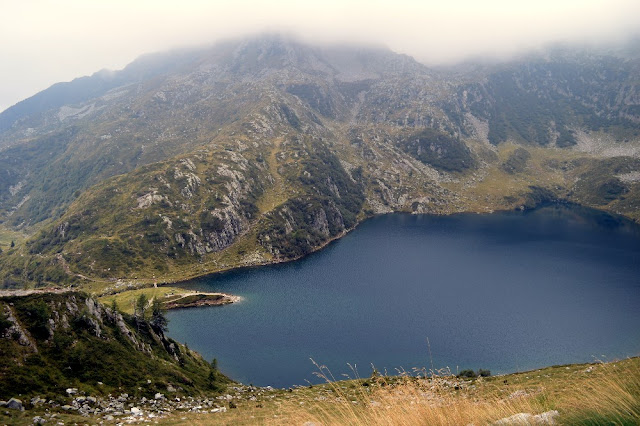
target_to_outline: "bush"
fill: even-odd
[[[23,311],[26,316],[27,327],[34,337],[38,339],[43,339],[49,336],[49,320],[51,312],[48,306],[43,300],[32,299],[23,305]]]
[[[477,377],[476,373],[473,370],[469,369],[465,369],[460,372],[457,377],[472,378],[473,378]]]
[[[0,305],[0,336],[4,335],[5,331],[7,330],[13,325],[11,321],[8,320],[5,313],[4,314],[3,306]]]
[[[428,164],[437,169],[449,172],[462,172],[475,166],[475,162],[471,152],[464,142],[448,134],[429,128],[427,128],[411,136],[405,140],[399,143],[400,148],[423,163]]]
[[[490,370],[480,369],[479,369],[477,373],[478,376],[483,377],[487,377],[491,376],[491,374]]]
[[[490,370],[482,369],[480,369],[476,372],[470,369],[465,369],[460,372],[457,376],[457,377],[462,378],[468,378],[485,377],[489,377],[491,374]]]
[[[620,180],[616,178],[612,178],[602,184],[596,189],[596,193],[599,198],[603,200],[607,203],[614,200],[618,198],[622,195],[629,191],[627,187]]]

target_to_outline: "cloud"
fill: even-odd
[[[3,65],[0,71],[0,110],[55,83],[90,74],[102,68],[120,69],[141,54],[186,45],[211,43],[218,39],[266,30],[291,32],[309,41],[366,43],[384,44],[397,51],[409,54],[428,64],[459,61],[471,55],[507,55],[555,41],[596,43],[615,41],[638,33],[637,19],[640,14],[640,3],[636,0],[566,0],[512,1],[490,0],[481,1],[459,0],[432,1],[416,0],[326,0],[322,1],[276,0],[267,1],[247,0],[183,0],[179,1],[125,0],[96,1],[76,0],[28,0],[19,2],[0,2],[3,23],[0,27],[0,55]]]

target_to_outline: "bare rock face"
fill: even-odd
[[[314,230],[328,238],[330,234],[326,213],[324,209],[320,209],[312,215],[312,221],[311,225]]]
[[[39,352],[35,343],[34,343],[27,330],[23,328],[18,320],[14,314],[12,308],[8,305],[4,305],[3,308],[5,317],[12,325],[6,329],[4,335],[1,337],[8,338],[12,338],[16,340],[20,345],[27,347],[35,353]]]
[[[163,201],[169,201],[166,197],[157,194],[157,190],[152,193],[149,193],[144,195],[137,198],[137,208],[142,209]]]

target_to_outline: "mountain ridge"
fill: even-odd
[[[637,58],[610,60],[610,56],[557,54],[553,57],[446,73],[385,49],[310,46],[282,36],[272,35],[222,43],[205,49],[182,51],[183,60],[167,65],[170,56],[155,56],[162,66],[145,70],[147,78],[113,88],[90,100],[37,113],[0,132],[0,163],[6,176],[0,183],[0,226],[30,233],[29,241],[0,255],[3,287],[59,283],[87,285],[87,276],[109,289],[120,279],[180,281],[180,277],[199,275],[229,268],[295,259],[317,249],[371,215],[396,211],[443,214],[465,211],[489,212],[498,209],[528,208],[549,200],[576,202],[639,220],[640,188],[636,175],[640,169],[640,63]]]

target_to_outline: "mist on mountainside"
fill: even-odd
[[[205,2],[190,0],[178,3],[141,1],[134,4],[120,0],[104,4],[74,0],[60,2],[6,2],[1,6],[3,15],[8,17],[0,28],[0,37],[11,42],[0,45],[3,67],[0,71],[0,111],[55,83],[91,74],[100,69],[120,69],[142,54],[180,47],[209,45],[218,41],[267,31],[294,34],[306,43],[384,45],[397,52],[407,54],[428,65],[452,64],[470,58],[506,59],[554,43],[601,45],[617,44],[639,35],[637,19],[640,14],[640,3],[630,0],[508,2],[493,0],[480,3],[467,0],[451,2],[420,2],[405,0],[393,2],[352,0],[348,1],[331,0],[318,3],[281,0],[264,3],[252,0]]]

